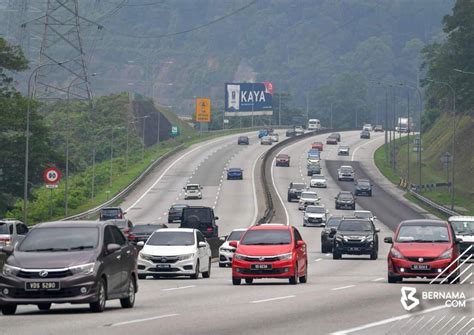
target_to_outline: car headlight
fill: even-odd
[[[144,252],[139,252],[138,257],[145,260],[150,260],[151,258],[151,256],[147,254],[142,253]]]
[[[229,252],[231,253],[235,252],[235,249],[225,248],[220,248],[220,251],[223,252]]]
[[[69,270],[74,274],[89,274],[93,273],[95,268],[96,264],[94,261],[93,263],[89,263],[76,266],[69,267]]]
[[[369,235],[365,237],[366,241],[368,242],[372,242],[373,240],[373,235]]]
[[[336,234],[335,237],[336,240],[341,241],[342,241],[343,237],[342,235],[338,234]]]
[[[235,259],[244,260],[245,260],[245,259],[247,256],[243,254],[235,253],[234,256]]]
[[[285,254],[281,254],[277,256],[279,260],[291,260],[292,258],[292,253],[287,253]]]
[[[20,270],[20,268],[16,267],[6,264],[4,264],[3,271],[2,270],[3,275],[16,276]]]
[[[404,257],[397,249],[393,248],[391,248],[390,252],[393,257],[401,259],[404,259]]]
[[[194,258],[194,253],[189,253],[191,254],[186,254],[178,256],[178,260],[181,261],[190,259]]]
[[[453,249],[451,248],[441,254],[438,258],[439,259],[448,259],[452,258]]]

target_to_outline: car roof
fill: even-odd
[[[238,229],[233,229],[231,232],[247,231],[249,229],[247,228],[236,228]]]
[[[196,183],[190,183],[186,184],[186,186],[200,186],[200,184]]]
[[[351,194],[352,196],[352,192],[350,191],[340,191],[339,194]]]
[[[448,221],[474,221],[474,216],[452,216],[450,217],[449,217]]]
[[[349,146],[345,145],[341,145],[340,147],[339,145],[339,149],[349,149]]]
[[[326,208],[324,204],[320,204],[322,205],[309,205],[305,208],[307,209],[311,207],[313,208],[317,207],[315,208]]]
[[[239,170],[239,171],[243,169],[236,167],[232,167],[234,168],[228,168],[228,170]]]
[[[100,227],[104,225],[105,224],[111,223],[111,221],[94,221],[90,220],[86,221],[76,220],[74,221],[58,221],[46,222],[40,223],[35,225],[35,229],[40,228],[55,228],[62,227],[60,228],[81,227]]]
[[[309,190],[307,190],[302,193],[306,193],[317,194],[317,192]]]
[[[314,175],[310,178],[313,179],[322,179],[322,178],[326,179],[327,178],[323,175]]]
[[[355,181],[360,182],[370,182],[370,180],[366,179],[358,179]]]
[[[427,226],[432,225],[439,226],[443,226],[447,225],[447,222],[442,220],[430,219],[415,219],[413,220],[405,220],[400,223],[400,225],[411,225],[416,226],[425,225]]]
[[[102,208],[100,209],[102,210],[122,210],[121,207],[104,207]]]
[[[170,207],[189,207],[189,205],[187,204],[174,204]]]
[[[282,153],[280,154],[278,154],[277,157],[287,157],[290,155]]]
[[[288,229],[292,226],[288,226],[284,224],[278,223],[267,223],[269,224],[265,224],[253,226],[248,229],[248,231],[259,230],[290,230]]]
[[[354,214],[359,213],[368,213],[372,214],[372,212],[368,210],[356,210],[355,209]]]
[[[351,169],[354,168],[350,165],[344,165],[340,166],[341,169],[348,168],[346,169],[351,168]]]
[[[163,231],[168,232],[194,232],[198,229],[188,228],[165,228],[167,229],[163,229]]]

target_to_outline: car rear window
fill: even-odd
[[[267,229],[263,230],[249,230],[243,237],[240,243],[244,245],[283,245],[291,243],[291,235],[289,230],[276,230]]]
[[[345,220],[347,221],[342,220],[339,225],[338,230],[345,231],[372,231],[372,226],[370,222],[369,221]]]
[[[184,221],[189,222],[197,222],[195,223],[204,222],[210,222],[212,221],[211,210],[207,208],[185,208],[183,211],[183,217]]]
[[[199,188],[199,186],[197,185],[188,185],[187,188],[187,190],[198,190]]]
[[[99,228],[95,227],[50,227],[46,228],[38,228],[32,229],[21,243],[18,250],[24,252],[73,251],[77,251],[96,248],[99,240]]]
[[[195,238],[193,232],[175,232],[177,231],[170,232],[160,231],[152,234],[146,244],[156,246],[187,246],[195,244]]]
[[[446,226],[430,225],[404,225],[400,227],[400,229],[397,238],[397,242],[418,242],[422,243],[441,242],[449,242],[449,235],[448,230]]]
[[[113,219],[119,217],[120,214],[121,216],[121,210],[117,209],[102,209],[100,212],[101,218],[105,220],[109,219]]]
[[[8,235],[13,234],[13,226],[8,224],[9,223],[4,222],[0,222],[0,234]]]
[[[304,184],[296,184],[296,183],[292,185],[292,188],[295,189],[299,190],[307,188],[306,187],[306,185]]]
[[[121,228],[126,228],[127,226],[127,220],[112,220],[112,222],[116,227]]]
[[[452,226],[456,233],[456,234],[465,235],[470,235],[474,234],[474,221],[469,221],[465,220],[467,221],[452,221],[450,222]]]

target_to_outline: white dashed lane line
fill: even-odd
[[[294,295],[288,295],[290,296],[285,296],[272,298],[260,300],[251,301],[250,303],[255,304],[267,302],[271,302],[272,301],[288,299],[293,298],[296,296]]]
[[[194,285],[190,285],[188,286],[176,287],[164,289],[161,290],[166,292],[168,291],[172,291],[186,289],[197,287]]]
[[[384,280],[386,278],[381,277],[379,278],[373,279],[372,282],[376,282]]]
[[[330,289],[335,291],[337,290],[341,290],[349,288],[355,287],[355,285],[350,285],[346,286],[334,288]]]
[[[138,323],[155,320],[179,316],[179,314],[167,314],[165,315],[161,315],[153,317],[138,319],[116,323],[105,325],[105,327],[114,327],[121,326]]]

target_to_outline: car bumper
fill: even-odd
[[[337,207],[339,207],[341,209],[351,209],[356,205],[353,203],[336,203]]]
[[[194,194],[185,194],[185,198],[188,199],[200,199],[202,198],[202,194],[198,193],[200,194],[196,194],[192,193]]]
[[[343,180],[354,181],[354,176],[338,176],[339,181],[340,180]]]
[[[195,273],[195,268],[196,260],[192,259],[180,261],[173,263],[155,263],[151,261],[140,258],[138,260],[138,275],[155,275],[172,276],[187,275],[191,275]]]
[[[243,175],[227,175],[227,179],[230,180],[238,180],[243,179]]]
[[[265,263],[257,263],[238,260],[234,258],[232,265],[232,277],[235,278],[288,278],[293,277],[294,273],[294,265],[292,260],[287,260]],[[272,264],[272,270],[258,270],[252,269],[252,264]]]
[[[372,192],[371,190],[355,190],[355,195],[365,195],[370,196]]]
[[[402,259],[398,259],[388,258],[388,270],[390,274],[406,278],[412,278],[421,277],[432,278],[436,277],[441,273],[447,268],[447,270],[439,277],[445,277],[450,275],[450,273],[456,270],[458,265],[457,263],[448,268],[453,260],[454,259],[436,260],[430,262],[420,263]],[[418,265],[420,264],[427,265],[431,266],[429,270],[413,270],[412,267],[414,265]]]
[[[307,226],[312,226],[319,227],[323,226],[323,228],[326,224],[325,220],[323,218],[321,221],[317,221],[305,219],[303,219],[303,224]]]
[[[319,188],[327,188],[327,184],[325,183],[312,183],[311,182],[310,187]]]
[[[278,162],[277,160],[276,165],[277,166],[284,166],[289,167],[289,162]]]
[[[360,255],[364,255],[371,254],[374,250],[375,246],[374,242],[356,243],[352,243],[337,241],[336,239],[333,250],[341,254]]]

